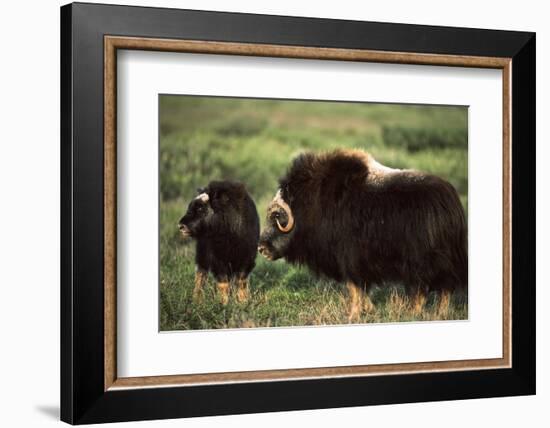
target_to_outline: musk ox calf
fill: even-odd
[[[255,204],[242,183],[223,181],[212,181],[206,188],[198,190],[198,194],[191,202],[186,213],[179,221],[179,229],[182,237],[192,237],[196,239],[196,271],[193,297],[198,298],[202,297],[202,289],[209,272],[213,274],[216,280],[222,303],[227,304],[229,297],[230,282],[236,282],[237,288],[237,299],[241,302],[248,298],[248,277],[255,265],[259,235],[259,219]]]
[[[417,310],[421,310],[429,290],[441,293],[440,302],[448,305],[450,293],[456,289],[466,289],[468,277],[467,250],[467,227],[464,211],[456,191],[451,184],[435,176],[411,170],[397,170],[386,167],[375,161],[367,152],[338,150],[322,154],[304,153],[294,160],[285,176],[280,181],[280,187],[268,208],[266,229],[260,234],[259,252],[270,260],[285,258],[288,262],[306,265],[315,273],[346,283],[350,298],[349,321],[358,318],[363,308],[370,310],[372,306],[367,293],[372,285],[402,283],[415,303]]]

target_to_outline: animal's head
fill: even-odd
[[[180,219],[178,224],[180,232],[183,237],[197,237],[207,230],[214,214],[214,211],[212,207],[210,195],[208,194],[206,189],[198,189],[198,195],[189,203],[187,211],[184,216]]]
[[[229,230],[235,231],[241,227],[241,217],[239,213],[242,209],[243,201],[247,194],[245,187],[242,183],[230,181],[211,181],[206,188],[201,188],[197,190],[197,195],[190,203],[186,213],[180,220],[178,224],[181,233],[183,237],[197,237],[209,234],[225,233]]]
[[[295,220],[291,209],[288,203],[284,198],[282,190],[278,190],[274,198],[269,205],[267,211],[266,225],[261,234],[258,249],[263,256],[270,260],[275,260],[285,256],[287,253],[295,231]]]

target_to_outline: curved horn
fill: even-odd
[[[281,194],[280,189],[277,193],[276,198],[277,204],[284,210],[288,217],[288,221],[286,226],[284,227],[281,225],[278,219],[276,221],[278,227],[280,231],[284,233],[288,233],[293,228],[294,224],[294,219],[290,208],[288,204],[283,200]]]

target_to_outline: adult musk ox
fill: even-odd
[[[196,269],[194,291],[194,296],[199,299],[202,294],[202,289],[209,272],[213,274],[216,280],[222,303],[227,304],[229,297],[229,288],[232,281],[237,283],[237,299],[244,302],[248,296],[248,277],[255,265],[259,235],[259,219],[255,204],[242,183],[226,181],[211,181],[206,188],[198,190],[198,195],[190,202],[187,212],[180,220],[178,225],[182,237],[192,237],[196,239]]]
[[[280,180],[280,187],[268,208],[266,229],[261,234],[258,250],[267,258],[272,260],[284,257],[288,262],[306,265],[314,272],[345,283],[349,291],[350,303],[349,320],[354,320],[361,314],[362,306],[369,311],[372,307],[367,293],[372,284],[402,283],[421,309],[428,291],[441,292],[441,301],[448,305],[450,293],[454,290],[467,288],[467,226],[464,212],[456,191],[449,183],[435,176],[415,171],[391,169],[378,163],[368,153],[358,150],[338,150],[322,154],[305,153],[295,158],[285,177]]]

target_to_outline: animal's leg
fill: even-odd
[[[362,309],[363,292],[362,288],[358,286],[353,282],[349,282],[346,284],[348,291],[349,307],[348,322],[358,321],[360,317]]]
[[[448,312],[450,301],[451,295],[451,291],[448,289],[443,289],[440,294],[439,304],[438,309],[438,316],[443,316],[447,314]]]
[[[223,279],[218,279],[217,286],[222,304],[225,305],[228,303],[229,299],[229,292],[230,286],[229,282],[227,278],[221,278]]]
[[[245,302],[248,300],[249,296],[249,282],[247,277],[245,276],[239,276],[237,279],[237,298],[238,302]]]
[[[195,273],[195,277],[193,295],[193,299],[197,301],[201,300],[203,296],[203,291],[202,289],[207,280],[207,272],[199,268],[197,268]]]
[[[424,287],[409,287],[408,292],[409,298],[412,310],[415,315],[420,315],[424,309],[425,304],[427,299],[426,295],[426,291]]]

